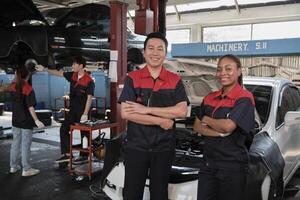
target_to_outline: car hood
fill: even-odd
[[[218,90],[221,86],[219,82],[215,77],[216,69],[216,64],[211,63],[194,59],[187,59],[181,58],[183,59],[173,59],[165,60],[164,64],[165,68],[181,76],[184,85],[191,105],[195,105],[199,106],[206,95],[211,92]]]
[[[46,24],[48,24],[44,17],[43,16],[32,1],[33,0],[1,0],[0,3],[0,26],[12,26],[13,22],[19,23],[25,20],[35,20],[43,22]]]

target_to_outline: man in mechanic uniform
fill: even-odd
[[[63,77],[70,83],[70,102],[69,111],[65,117],[65,119],[60,129],[61,151],[61,157],[55,161],[58,163],[69,162],[70,137],[69,133],[70,129],[70,125],[80,122],[86,122],[88,119],[88,115],[91,105],[94,92],[95,85],[93,80],[89,74],[85,71],[86,61],[82,56],[77,56],[73,58],[72,72],[64,72],[46,68],[40,65],[35,66],[37,71],[46,71],[56,76]],[[84,135],[88,135],[89,134],[83,131],[82,130],[81,135],[82,139]]]
[[[162,65],[166,56],[167,48],[167,39],[159,32],[149,33],[144,43],[144,55],[146,62],[146,66],[139,70],[134,71],[128,74],[122,93],[119,99],[121,103],[121,117],[128,120],[125,155],[124,159],[125,169],[125,179],[123,195],[124,200],[142,200],[146,180],[148,176],[150,180],[150,187],[149,185],[151,199],[160,200],[168,200],[168,185],[169,175],[174,155],[175,144],[174,123],[174,118],[186,118],[188,99],[182,82],[179,76],[166,70]]]

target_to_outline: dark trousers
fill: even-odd
[[[149,177],[150,181],[150,185],[149,187],[151,200],[168,200],[168,184],[170,171],[174,155],[174,151],[158,152],[145,152],[131,149],[127,148],[125,152],[125,158],[124,162],[125,166],[125,179],[123,195],[124,200],[142,200],[145,184],[147,177]]]
[[[78,123],[80,122],[81,114],[73,111],[71,111],[66,115],[65,119],[60,128],[60,138],[61,150],[61,154],[64,154],[69,153],[70,149],[70,126],[76,123]],[[88,138],[89,136],[88,132],[84,131],[81,131],[81,143],[83,138],[85,134]]]
[[[247,174],[246,169],[238,171],[232,171],[221,169],[217,169],[206,166],[200,168],[198,180],[198,189],[197,200],[240,200],[244,199],[244,192],[246,185],[246,178]]]

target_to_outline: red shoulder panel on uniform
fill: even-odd
[[[251,101],[252,105],[255,105],[255,103],[253,95],[250,91],[243,89],[240,95],[240,98],[245,97],[249,98]]]
[[[71,72],[73,73],[71,78],[73,81],[77,81],[78,79],[78,73],[76,72]]]
[[[165,70],[164,76],[163,76],[165,84],[161,85],[163,86],[159,88],[161,89],[175,89],[177,85],[181,78],[176,74],[172,72]]]
[[[32,88],[32,87],[28,82],[24,81],[24,84],[22,90],[22,94],[28,96],[33,89]],[[9,91],[12,92],[16,92],[16,82],[12,82],[9,87]]]
[[[32,88],[32,87],[29,83],[25,82],[23,86],[22,93],[27,96],[31,93],[33,89]]]
[[[221,94],[222,94],[221,90],[209,93],[203,100],[205,105],[208,105],[212,107],[222,106],[230,107],[234,106],[235,102],[240,99],[243,98],[249,98],[251,102],[252,105],[255,105],[254,99],[252,93],[240,87],[237,87],[233,89],[235,91],[231,91],[229,95],[220,103]]]
[[[180,77],[176,74],[169,71],[163,68],[161,73],[156,81],[155,85],[153,85],[154,83],[153,79],[150,74],[146,67],[142,68],[142,69],[130,72],[128,75],[133,81],[133,84],[134,88],[153,88],[153,91],[157,91],[161,89],[175,89],[177,84],[180,79]]]
[[[129,73],[128,76],[132,79],[133,83],[133,87],[135,88],[139,88],[141,85],[142,79],[141,77],[142,73],[142,69],[138,69],[140,70],[136,70]],[[152,84],[150,83],[145,83],[150,85]]]
[[[93,80],[89,74],[85,73],[83,77],[79,79],[78,84],[83,86],[87,86],[92,80],[93,82]]]
[[[17,91],[16,90],[16,82],[12,82],[9,87],[8,90],[8,91],[13,92]]]

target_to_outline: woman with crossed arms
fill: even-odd
[[[242,72],[240,59],[233,55],[225,55],[219,58],[216,75],[223,87],[219,90],[208,94],[204,99],[194,124],[194,129],[197,133],[202,135],[204,139],[204,162],[199,171],[197,200],[239,200],[243,199],[244,190],[245,190],[248,167],[248,151],[245,145],[245,141],[247,136],[254,127],[254,111],[255,105],[253,95],[242,87]]]

